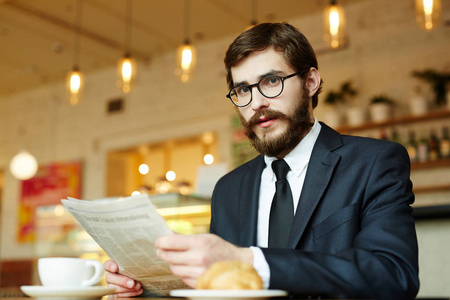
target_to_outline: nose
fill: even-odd
[[[268,108],[270,104],[269,99],[262,95],[258,88],[255,85],[252,90],[252,100],[250,104],[252,109],[252,110],[257,111],[259,110]]]

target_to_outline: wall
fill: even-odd
[[[416,223],[416,227],[419,244],[419,275],[421,282],[419,296],[424,297],[449,297],[450,293],[450,286],[447,279],[450,278],[450,271],[448,266],[450,265],[450,238],[450,219],[437,219],[435,220],[421,220]]]
[[[198,45],[198,67],[195,78],[187,84],[180,83],[173,75],[175,57],[173,53],[167,53],[159,57],[154,57],[148,65],[139,64],[139,76],[136,89],[126,97],[125,111],[120,114],[108,116],[106,112],[106,102],[121,95],[115,87],[115,69],[102,71],[87,77],[83,103],[76,107],[69,107],[64,98],[64,83],[44,86],[0,99],[0,167],[5,173],[4,179],[1,242],[2,259],[33,258],[33,245],[20,245],[16,243],[14,228],[17,222],[17,207],[20,191],[19,182],[13,178],[7,169],[10,159],[22,146],[26,146],[42,164],[58,161],[79,159],[84,162],[83,179],[83,198],[95,198],[104,196],[106,152],[112,150],[201,133],[206,130],[216,131],[218,135],[220,161],[230,162],[230,119],[233,114],[233,107],[224,96],[227,92],[223,71],[222,61],[225,49],[235,36]],[[318,53],[319,69],[325,82],[324,93],[331,89],[337,89],[344,80],[351,79],[359,91],[358,100],[361,106],[366,107],[371,96],[382,93],[392,96],[397,101],[396,114],[407,113],[411,92],[418,81],[411,77],[411,71],[432,68],[443,71],[450,69],[450,60],[448,53],[450,46],[450,27],[443,26],[445,21],[450,19],[450,3],[443,1],[443,20],[439,28],[431,32],[423,32],[415,22],[413,1],[364,0],[346,8],[349,38],[349,47],[335,52],[327,51],[321,39],[321,14],[290,20],[292,24],[301,29],[309,39]],[[319,120],[324,116],[320,104],[315,113]],[[24,134],[18,134],[23,128]]]

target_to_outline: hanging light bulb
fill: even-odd
[[[421,28],[427,31],[430,31],[436,28],[440,20],[441,12],[441,0],[415,0],[416,19],[419,24]]]
[[[187,40],[186,40],[184,44],[180,45],[177,50],[177,63],[178,69],[177,67],[176,73],[179,77],[182,82],[186,82],[190,80],[194,72],[195,67],[196,63],[196,50],[194,46]]]
[[[120,60],[119,59],[117,71],[118,69],[118,87],[125,93],[129,93],[131,90],[134,83],[135,78],[136,74],[136,63],[134,59],[127,53]]]
[[[174,73],[179,77],[182,82],[188,82],[192,77],[195,69],[196,63],[196,50],[194,46],[190,42],[188,38],[189,30],[189,4],[190,4],[189,0],[185,0],[185,40],[183,44],[178,47],[176,57],[177,55],[177,67]]]
[[[70,104],[74,106],[80,103],[82,98],[82,93],[84,85],[84,78],[78,67],[79,60],[80,42],[80,29],[82,9],[82,1],[78,0],[77,5],[77,9],[75,15],[75,20],[74,49],[74,66],[67,76],[66,84],[66,88]]]
[[[77,66],[73,66],[75,67],[68,73],[67,78],[66,89],[69,95],[68,97],[71,105],[75,106],[81,101],[83,86],[84,88],[84,76],[79,70]]]
[[[125,55],[118,61],[117,74],[117,84],[120,89],[125,93],[129,93],[131,91],[136,75],[136,64],[135,60],[131,56],[130,52],[131,38],[131,21],[132,1],[128,0],[126,7],[126,18],[125,41]]]
[[[331,0],[329,5],[325,8],[323,16],[324,30],[323,38],[327,45],[333,49],[341,48],[345,43],[346,36],[345,35],[345,13],[343,7],[340,5],[335,0]]]
[[[38,163],[35,157],[26,151],[21,151],[14,156],[10,162],[9,167],[11,172],[14,177],[20,180],[26,180],[31,178],[37,173],[38,167]]]

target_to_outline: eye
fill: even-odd
[[[249,93],[250,91],[249,87],[247,86],[239,86],[235,88],[236,94],[239,96],[245,95]]]
[[[278,76],[271,76],[264,78],[262,82],[260,83],[265,87],[273,87],[278,86],[281,82],[281,78]]]

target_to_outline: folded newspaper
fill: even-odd
[[[185,284],[176,276],[171,273],[169,264],[157,257],[155,243],[157,237],[174,233],[156,210],[148,195],[139,195],[124,198],[102,199],[92,201],[70,198],[61,200],[65,207],[85,230],[98,244],[104,250],[107,255],[119,265],[119,272],[138,281],[143,285],[146,296],[167,296],[172,289],[186,288]]]

